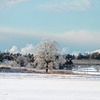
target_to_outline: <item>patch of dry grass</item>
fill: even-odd
[[[14,69],[18,71],[18,70],[21,71],[27,72],[30,71],[34,73],[38,73],[45,74],[46,72],[46,70],[44,69],[42,70],[30,68],[24,67],[6,67],[2,66],[4,67],[0,67],[0,69],[4,70],[2,69],[9,69],[7,70],[12,69]],[[48,70],[48,73],[46,74],[72,74],[74,73],[70,70]]]
[[[70,70],[49,70],[49,72],[47,73],[52,74],[72,74],[74,73]]]

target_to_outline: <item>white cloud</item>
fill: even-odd
[[[74,51],[70,54],[77,56],[79,55],[80,51]]]
[[[100,36],[100,33],[96,32],[89,31],[85,30],[81,30],[77,31],[72,31],[66,32],[62,34],[57,35],[57,37],[61,39],[62,37],[62,39],[72,42],[70,41],[82,43],[86,43],[99,42],[99,37],[97,36]]]
[[[95,43],[100,43],[99,39],[100,35],[100,32],[91,31],[85,30],[80,30],[76,31],[72,30],[74,31],[69,31],[62,33],[54,33],[56,34],[50,33],[39,32],[37,31],[31,30],[27,31],[29,30],[23,30],[11,28],[0,28],[0,34],[1,34],[0,38],[4,40],[4,38],[7,39],[7,34],[9,39],[9,36],[12,36],[12,38],[18,36],[18,35],[20,36],[24,36],[26,39],[26,37],[30,37],[32,38],[33,36],[33,39],[43,39],[47,38],[59,41],[61,40],[66,42],[67,44],[67,42],[72,43],[85,44],[89,44],[91,45],[92,43],[97,44]]]
[[[47,8],[45,9],[50,9],[63,10],[84,10],[90,7],[91,3],[91,0],[61,0],[60,2],[58,1],[45,4],[38,5],[40,6],[38,7]]]
[[[96,52],[100,53],[100,49],[96,50],[90,53],[96,53]]]
[[[18,38],[18,36],[22,36],[24,40],[25,39],[29,39],[32,38],[33,40],[33,44],[34,42],[34,40],[40,39],[38,40],[46,39],[46,38],[54,40],[62,44],[63,43],[65,45],[67,45],[67,43],[72,45],[73,43],[73,47],[75,44],[76,46],[74,47],[83,46],[83,48],[89,46],[93,48],[96,46],[96,47],[99,46],[100,42],[99,38],[100,36],[100,32],[90,31],[85,30],[71,31],[66,32],[62,33],[58,33],[52,34],[54,33],[49,33],[37,32],[39,33],[32,31],[34,32],[30,31],[29,32],[25,30],[23,31],[24,30],[11,29],[7,29],[7,27],[5,31],[5,29],[1,30],[0,31],[0,42],[2,42],[2,37],[4,41],[5,40],[6,40],[7,37],[11,39],[8,40],[13,40],[13,38],[16,39],[16,35]],[[20,49],[17,48],[17,46],[13,46],[9,51],[12,53],[16,53],[19,52],[23,54],[32,53],[34,52],[34,46],[31,44],[27,44],[26,46]],[[67,47],[63,47],[65,48],[62,48],[61,52],[63,53],[67,53],[70,52],[69,48]],[[75,51],[73,52],[71,53],[76,55],[81,51]],[[79,48],[74,48],[77,49]],[[70,46],[69,44],[68,46]]]
[[[67,47],[63,47],[61,51],[62,54],[67,54],[69,52],[69,48]]]
[[[16,4],[24,2],[27,2],[31,0],[0,0],[0,7],[2,8],[11,7]]]
[[[27,44],[27,45],[19,50],[18,51],[18,47],[14,45],[15,46],[12,46],[10,50],[7,50],[11,53],[16,53],[27,54],[31,53],[32,55],[34,52],[34,46],[31,44]],[[6,49],[5,51],[7,51]]]
[[[15,46],[11,46],[13,47],[9,50],[7,50],[11,53],[18,53],[19,52],[17,46],[13,45]]]
[[[34,51],[34,46],[31,44],[27,44],[26,47],[25,47],[20,50],[20,53],[24,54],[33,53]]]
[[[36,37],[38,33],[39,34],[42,34],[42,32],[37,31],[33,30],[29,30],[16,28],[8,27],[0,27],[0,34],[4,34],[2,33],[6,34],[17,35],[26,35],[30,36],[35,35]],[[35,34],[36,32],[37,34]]]
[[[41,4],[35,5],[41,8],[51,9],[55,10],[53,9],[58,10],[84,10],[90,7],[91,5],[92,0],[62,0],[56,1],[58,0],[51,0],[53,1],[48,1],[48,3]],[[20,3],[32,1],[33,0],[0,0],[0,8],[4,8],[11,7],[15,5]]]

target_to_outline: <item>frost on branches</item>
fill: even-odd
[[[57,44],[57,42],[48,40],[47,38],[46,40],[44,40],[38,45],[37,46],[35,49],[35,55],[34,53],[35,59],[35,60],[34,64],[38,66],[39,69],[39,67],[42,68],[46,68],[46,74],[48,72],[48,68],[53,68],[55,64],[56,64],[58,59],[59,59],[59,55],[58,57],[59,54]]]

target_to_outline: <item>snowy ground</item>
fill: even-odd
[[[93,77],[99,77],[100,78],[100,66],[78,66],[78,68],[74,69],[74,71],[72,72],[82,74],[87,74],[89,77],[89,75]],[[97,72],[96,68],[98,68],[99,70]]]
[[[98,76],[97,78],[92,76],[91,77],[87,75],[69,75],[49,74],[39,74],[25,73],[19,74],[21,73],[0,73],[0,100],[100,100],[100,79]]]

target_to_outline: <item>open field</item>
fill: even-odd
[[[0,73],[0,100],[100,100],[100,81],[98,78],[97,80],[93,78],[87,78],[75,75],[69,75],[51,74],[32,74],[26,73],[28,74],[22,73],[23,74],[17,73]]]

